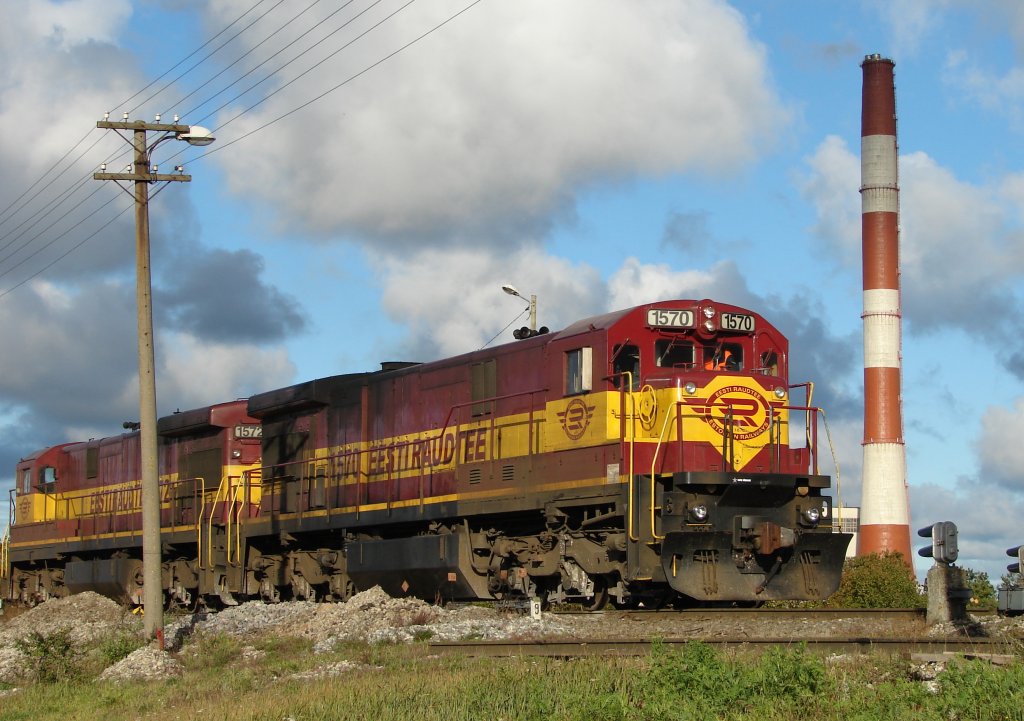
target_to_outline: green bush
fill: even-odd
[[[823,659],[808,652],[806,646],[777,646],[768,650],[753,662],[731,658],[708,644],[692,641],[676,651],[657,645],[652,650],[649,675],[639,696],[642,719],[730,718],[747,713],[755,715],[768,706],[780,713],[787,709],[812,717],[820,699],[830,699],[834,694]]]
[[[120,631],[102,640],[98,648],[99,655],[105,666],[110,666],[122,660],[139,648],[144,645],[143,639],[137,634],[126,631]]]
[[[752,672],[751,692],[768,699],[785,699],[791,701],[801,701],[822,693],[827,685],[826,669],[822,659],[809,653],[805,644],[794,647],[775,646],[762,655]]]
[[[182,658],[187,668],[203,669],[212,670],[226,668],[240,657],[241,651],[241,644],[237,639],[226,634],[214,633],[196,634],[195,643],[191,653]]]
[[[978,609],[995,609],[997,605],[997,598],[995,589],[991,583],[987,572],[963,568],[964,582],[971,591],[971,598],[970,607]]]
[[[918,591],[917,580],[899,552],[887,552],[883,554],[871,554],[846,560],[839,589],[828,600],[829,607],[848,608],[919,608],[925,605],[926,600]]]
[[[80,655],[71,640],[70,629],[64,628],[45,635],[35,630],[28,636],[14,642],[16,647],[28,660],[27,670],[32,680],[41,683],[55,683],[75,680],[81,676]]]
[[[986,661],[976,660],[961,660],[949,665],[938,677],[941,693],[934,699],[933,704],[938,712],[935,716],[950,719],[975,719],[1020,721],[1024,716],[1024,664],[1018,662],[1003,668],[996,667]]]

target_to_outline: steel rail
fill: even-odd
[[[709,619],[718,619],[722,620],[755,618],[762,619],[804,618],[808,620],[823,621],[846,619],[869,620],[912,621],[926,619],[926,608],[908,609],[816,608],[811,609],[789,608],[690,608],[686,609],[643,609],[623,610],[613,609],[600,611],[568,610],[554,609],[548,612],[555,616],[566,615],[600,615],[611,618],[630,618],[634,620],[647,616],[658,619],[675,618],[682,620]],[[996,613],[991,609],[973,609],[968,611],[969,615],[989,617]]]

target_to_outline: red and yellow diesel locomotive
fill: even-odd
[[[600,607],[610,598],[622,606],[640,601],[723,602],[825,598],[837,587],[850,534],[832,533],[830,478],[817,472],[817,410],[791,397],[788,340],[756,312],[708,300],[676,300],[649,304],[579,321],[558,332],[540,334],[506,345],[425,364],[387,363],[380,371],[323,378],[253,396],[247,400],[160,419],[165,591],[171,599],[343,599],[376,583],[393,595],[411,594],[430,600],[534,596]],[[112,475],[85,460],[57,463],[52,457],[85,457],[90,443],[52,448],[19,463],[6,597],[52,596],[87,587],[136,598],[141,591],[139,502],[134,437],[121,436],[122,470]]]
[[[10,505],[11,525],[6,547],[1,597],[30,604],[88,589],[137,604],[142,602],[142,535],[139,431],[86,442],[64,444],[33,453],[17,463]],[[161,516],[165,586],[169,599],[184,603],[194,600],[201,576],[212,576],[208,539],[227,532],[238,534],[237,501],[243,475],[258,477],[260,451],[259,422],[247,415],[245,399],[161,418],[158,425]]]

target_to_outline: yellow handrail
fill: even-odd
[[[239,496],[245,487],[244,473],[242,477],[234,477],[237,481],[233,483],[228,479],[229,487],[233,488],[230,503],[235,507],[233,511],[229,506],[226,539],[227,565],[232,562],[231,544],[232,538],[232,520],[234,524],[234,539],[235,550],[234,557],[235,563],[240,562],[240,517],[245,503],[239,500]]]
[[[212,540],[213,536],[213,521],[217,503],[227,498],[226,482],[230,479],[223,477],[212,502],[210,516],[208,520],[208,542],[207,547],[208,563],[208,567],[213,568]]]
[[[627,526],[628,539],[632,541],[638,541],[639,537],[634,535],[633,528],[633,504],[634,458],[635,430],[634,426],[636,413],[636,399],[633,390],[632,373],[624,370],[622,374],[626,382],[627,394],[632,410],[627,414],[628,424],[628,438],[629,448],[628,471]]]
[[[840,515],[842,512],[841,487],[840,467],[838,459],[832,439],[825,412],[822,408],[815,409],[821,416],[825,429],[826,435],[836,471],[836,498],[839,499],[839,507]],[[817,472],[817,457],[815,453],[815,461],[816,463],[815,472]]]
[[[197,544],[197,549],[196,556],[200,569],[204,568],[202,563],[203,559],[202,548],[202,532],[203,514],[205,513],[206,503],[205,480],[202,476],[194,479],[199,485],[199,505],[196,520]]]
[[[254,476],[261,479],[262,475],[261,468],[248,471],[244,471],[235,494],[235,501],[237,504],[237,508],[235,512],[235,557],[236,563],[241,563],[240,545],[240,533],[242,513],[247,510],[251,500],[251,491]],[[241,501],[237,501],[239,493],[243,493]],[[230,553],[228,560],[230,563]]]
[[[655,523],[655,473],[658,456],[671,420],[673,419],[673,415],[670,411],[670,409],[676,409],[676,417],[678,417],[679,408],[685,404],[682,400],[676,400],[671,404],[670,408],[666,410],[664,423],[653,454],[651,468],[651,494],[650,509],[651,531],[652,539],[656,541],[663,540],[665,536],[657,534]],[[681,437],[676,442],[683,443]]]

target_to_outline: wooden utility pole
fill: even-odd
[[[164,140],[181,139],[192,142],[197,136],[189,125],[128,121],[126,117],[123,122],[97,121],[98,128],[132,132],[132,139],[119,132],[134,148],[133,172],[120,173],[95,172],[94,179],[135,182],[134,192],[136,227],[136,300],[137,308],[141,470],[141,495],[144,629],[147,639],[157,638],[163,648],[163,599],[160,500],[158,466],[157,425],[149,219],[149,184],[157,182],[189,182],[191,177],[180,172],[173,174],[159,174],[151,167],[150,158],[153,149]],[[205,131],[197,137],[204,141],[195,144],[207,144],[214,139]],[[148,144],[147,131],[161,134],[152,145]]]

